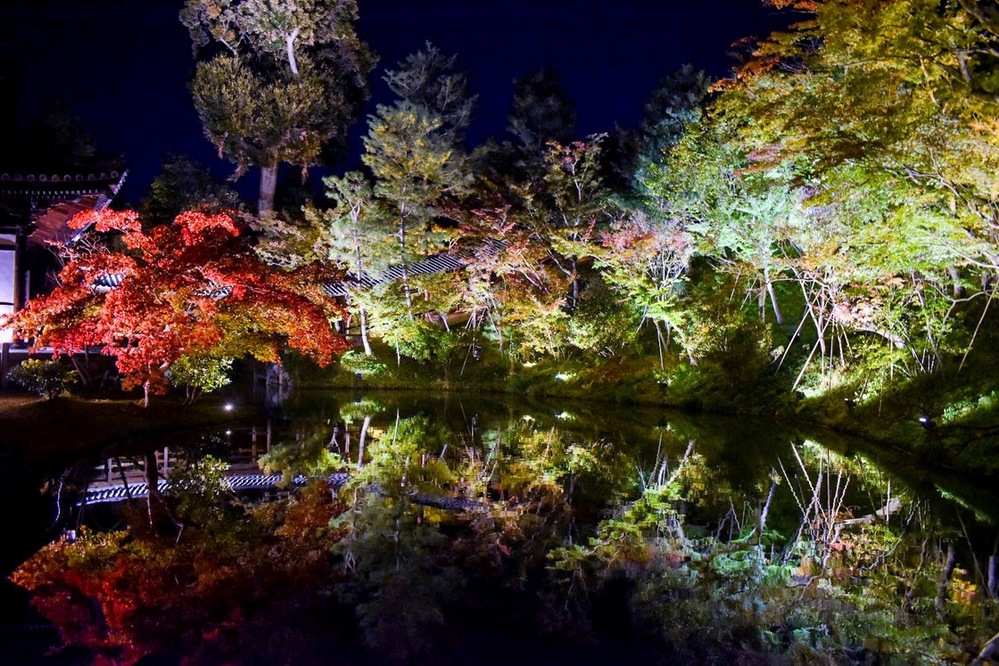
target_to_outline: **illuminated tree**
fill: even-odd
[[[482,247],[469,261],[469,302],[492,323],[508,353],[526,359],[538,354],[560,357],[575,343],[590,345],[585,340],[604,348],[587,324],[575,327],[572,323],[584,292],[594,296],[601,292],[602,285],[588,286],[601,278],[579,259],[587,253],[587,241],[594,237],[596,226],[606,224],[616,213],[600,174],[601,135],[564,145],[551,140],[539,157],[538,171],[479,173],[474,194],[467,202],[461,241],[469,248]]]
[[[447,304],[430,302],[431,295],[445,293],[436,282],[450,278],[443,275],[427,275],[420,278],[421,285],[415,285],[410,269],[411,263],[443,252],[454,238],[453,224],[442,224],[440,214],[446,202],[453,201],[467,189],[467,157],[462,146],[464,131],[469,122],[474,100],[467,95],[465,77],[453,71],[455,58],[446,56],[428,43],[425,48],[403,60],[397,69],[387,73],[385,79],[397,99],[392,105],[379,105],[374,115],[369,117],[369,132],[363,139],[365,151],[361,158],[374,177],[374,194],[380,207],[391,215],[394,225],[392,263],[399,271],[397,281],[384,283],[367,293],[366,310],[373,315],[372,325],[391,337],[399,357],[407,343],[420,342],[409,347],[425,360],[432,348],[430,317],[446,323]],[[385,237],[379,227],[368,240],[385,248]],[[414,296],[418,291],[425,297],[418,302]]]
[[[751,61],[724,87],[715,110],[737,132],[739,150],[757,170],[782,165],[797,183],[811,187],[818,218],[799,247],[802,257],[796,270],[821,336],[839,325],[846,330],[874,332],[898,347],[908,348],[922,368],[934,367],[946,345],[954,303],[972,284],[965,278],[997,267],[995,175],[999,161],[993,121],[999,113],[992,90],[995,67],[996,26],[980,2],[932,3],[910,0],[875,3],[852,0],[829,0],[821,2],[778,2],[809,13],[809,18],[761,43]]]
[[[674,336],[682,349],[692,361],[695,351],[689,339],[690,314],[683,301],[687,273],[694,250],[693,237],[674,219],[653,219],[638,211],[611,224],[588,249],[603,277],[615,290],[641,311],[642,317],[652,322],[656,328],[661,351],[667,336]]]
[[[353,275],[343,285],[348,293],[348,302],[357,308],[359,327],[365,354],[372,355],[367,312],[363,304],[365,291],[370,287],[369,278],[380,275],[390,264],[394,249],[393,236],[394,226],[381,201],[376,198],[371,184],[361,172],[350,172],[341,177],[331,176],[323,180],[328,198],[334,203],[333,208],[325,211],[307,207],[305,216],[316,229],[315,251],[320,259],[333,262],[346,268]]]
[[[401,269],[407,308],[413,308],[408,267],[414,257],[425,257],[443,250],[449,235],[434,224],[438,209],[444,198],[462,193],[466,185],[465,157],[461,144],[463,133],[469,122],[474,99],[467,96],[464,76],[453,72],[454,61],[429,44],[424,49],[410,56],[395,70],[387,73],[385,79],[398,99],[392,106],[381,105],[370,119],[368,135],[364,139],[365,152],[362,159],[375,178],[374,193],[391,209],[396,220],[397,247],[396,260]]]
[[[757,171],[740,151],[724,125],[705,120],[690,125],[658,161],[647,164],[639,179],[651,215],[668,220],[693,235],[699,255],[713,257],[719,269],[728,271],[747,286],[747,292],[756,292],[761,319],[765,316],[768,301],[778,324],[783,324],[783,315],[775,290],[775,282],[785,277],[792,257],[796,255],[801,244],[797,234],[811,222],[804,201],[811,191],[794,185],[780,169]]]
[[[180,14],[181,22],[189,29],[195,53],[205,54],[198,63],[191,89],[206,135],[220,153],[237,164],[236,176],[242,175],[251,166],[261,167],[259,214],[272,211],[279,164],[285,162],[300,165],[304,172],[317,162],[330,141],[340,138],[356,116],[367,93],[367,78],[375,59],[353,29],[357,18],[356,0],[301,0],[293,3],[276,0],[188,0]]]
[[[60,274],[60,284],[49,296],[37,299],[5,322],[20,337],[33,340],[35,346],[50,346],[58,353],[73,354],[96,346],[115,358],[126,388],[142,386],[147,404],[150,394],[167,388],[166,372],[181,357],[239,358],[247,354],[266,362],[279,362],[281,348],[286,344],[313,357],[321,366],[330,363],[334,355],[350,348],[346,341],[332,330],[329,319],[342,316],[342,310],[324,291],[323,284],[340,276],[314,263],[289,272],[271,268],[259,260],[241,237],[241,230],[229,215],[179,214],[174,223],[143,232],[136,212],[83,212],[70,222],[75,229],[93,224],[96,232],[120,231],[125,251],[100,250],[71,256]]]
[[[575,308],[580,295],[580,269],[576,245],[589,237],[598,223],[607,222],[605,215],[614,208],[608,200],[609,193],[603,184],[600,172],[600,162],[602,135],[594,135],[587,141],[577,141],[565,146],[553,141],[548,144],[544,157],[545,166],[540,186],[532,195],[528,203],[528,222],[551,249],[550,259],[571,281],[571,289],[567,297],[566,307],[571,314]]]

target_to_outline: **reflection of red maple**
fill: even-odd
[[[12,574],[11,580],[32,593],[32,604],[59,632],[63,647],[88,656],[86,663],[130,665],[149,655],[182,657],[185,664],[245,664],[247,655],[257,656],[251,663],[286,663],[276,655],[284,650],[301,657],[297,663],[323,663],[309,646],[323,645],[333,633],[327,623],[300,623],[296,611],[306,614],[329,611],[325,598],[343,570],[329,556],[329,547],[347,532],[329,528],[331,520],[348,508],[334,499],[329,486],[320,482],[298,493],[289,505],[260,506],[251,516],[228,513],[225,524],[209,529],[192,525],[178,541],[146,530],[144,513],[136,507],[123,511],[124,518],[138,524],[126,531],[96,533],[83,528],[79,541],[56,540],[38,551]],[[292,647],[274,637],[302,636]]]
[[[137,212],[91,211],[76,216],[70,223],[76,229],[92,224],[97,231],[120,231],[126,251],[101,250],[73,255],[60,274],[60,285],[49,296],[35,300],[5,323],[21,338],[33,338],[36,346],[50,346],[58,353],[72,353],[95,346],[115,357],[126,389],[142,385],[147,396],[166,387],[164,372],[182,355],[195,356],[205,354],[223,357],[240,357],[248,353],[261,361],[278,362],[280,348],[284,343],[314,358],[321,366],[330,363],[334,355],[349,349],[349,343],[331,329],[330,320],[343,316],[343,311],[323,290],[322,284],[338,277],[316,263],[291,271],[278,270],[260,261],[241,237],[239,227],[230,216],[189,212],[179,215],[174,222],[143,233]],[[100,288],[102,278],[118,276],[122,283],[112,290]]]

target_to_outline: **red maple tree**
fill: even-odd
[[[26,308],[0,321],[0,326],[10,326],[19,338],[33,340],[34,347],[49,346],[57,354],[69,354],[96,347],[115,358],[126,389],[142,386],[147,404],[151,393],[163,392],[168,385],[165,374],[171,364],[183,355],[237,358],[248,355],[265,362],[280,362],[280,350],[285,344],[306,354],[323,367],[349,348],[349,343],[331,327],[331,321],[345,316],[342,307],[324,292],[323,285],[341,277],[328,267],[313,263],[288,272],[263,263],[248,245],[239,224],[228,214],[181,213],[173,223],[144,231],[136,211],[107,211],[79,213],[69,224],[78,230],[92,224],[97,232],[119,231],[124,250],[101,249],[73,252],[59,275],[60,285],[47,296],[31,301]]]

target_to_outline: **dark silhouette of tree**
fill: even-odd
[[[189,157],[173,155],[167,158],[162,167],[161,173],[153,180],[149,192],[140,204],[140,211],[143,222],[150,227],[172,222],[182,212],[190,210],[199,210],[210,213],[218,213],[243,210],[244,206],[237,193],[230,188],[216,181],[208,171]]]

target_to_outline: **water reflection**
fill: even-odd
[[[967,662],[997,630],[995,502],[987,490],[897,464],[889,468],[859,443],[759,422],[668,414],[650,410],[409,395],[363,397],[302,392],[281,403],[279,416],[223,434],[208,434],[133,455],[147,481],[152,469],[171,482],[159,497],[83,509],[93,522],[76,543],[58,541],[21,567],[14,580],[34,591],[36,604],[60,630],[64,642],[89,656],[129,662],[150,654],[202,663],[245,660],[327,662],[330,649],[350,663],[420,660],[536,663],[532,655],[582,660],[611,647],[613,656],[687,661],[748,660],[870,662],[885,658]],[[232,480],[256,467],[273,480],[267,491],[241,495]],[[99,473],[108,484],[116,477],[106,465]],[[483,657],[481,640],[497,647]]]

